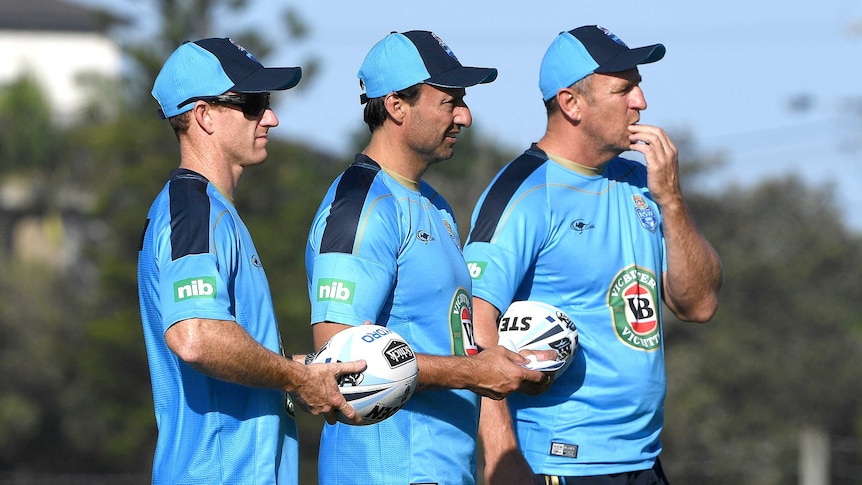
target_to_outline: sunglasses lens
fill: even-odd
[[[262,115],[269,106],[269,93],[254,93],[254,94],[245,94],[245,102],[241,105],[240,105],[244,114],[255,117]]]

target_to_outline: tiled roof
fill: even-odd
[[[110,19],[104,14],[97,10],[58,0],[0,0],[0,30],[68,31],[85,32],[103,32]]]

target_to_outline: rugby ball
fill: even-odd
[[[539,301],[526,300],[513,302],[501,316],[498,322],[499,344],[515,352],[522,350],[556,350],[558,359],[551,361],[538,361],[532,355],[528,357],[530,361],[525,367],[546,372],[553,372],[557,377],[567,369],[578,345],[578,332],[575,324],[566,313],[556,307]]]
[[[362,418],[361,425],[376,424],[392,416],[410,399],[418,381],[418,364],[414,352],[404,339],[395,332],[385,327],[376,325],[360,325],[340,331],[324,344],[313,359],[311,363],[327,363],[366,360],[367,368],[359,373],[342,375],[338,379],[339,390]],[[342,423],[352,424],[339,411],[336,418]]]

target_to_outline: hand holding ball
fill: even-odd
[[[346,329],[338,333],[323,345],[314,358],[311,363],[326,363],[365,360],[368,367],[360,373],[343,375],[338,378],[339,389],[346,399],[362,418],[360,425],[368,425],[380,422],[395,414],[411,397],[418,380],[418,365],[415,355],[409,345],[396,333],[382,326],[374,325],[362,325]],[[351,424],[341,413],[337,413],[337,418],[341,423]]]
[[[537,360],[535,354],[525,357],[531,362],[525,365],[528,369],[555,373],[557,377],[567,369],[577,348],[578,334],[575,324],[562,310],[545,303],[527,300],[513,302],[504,313],[498,323],[499,344],[515,352],[523,350],[555,350],[558,356],[556,360],[544,361]]]

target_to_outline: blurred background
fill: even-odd
[[[544,133],[544,110],[537,85],[538,66],[545,48],[558,32],[594,22],[607,27],[632,46],[663,43],[669,52],[661,62],[640,67],[648,106],[641,122],[665,127],[679,147],[684,190],[698,226],[722,256],[725,271],[720,310],[708,326],[665,320],[668,384],[663,462],[673,484],[800,485],[855,484],[862,475],[862,307],[862,192],[855,187],[862,173],[862,3],[848,0],[743,2],[735,0],[705,4],[680,0],[595,2],[549,0],[539,3],[510,0],[408,5],[390,0],[364,2],[221,0],[0,0],[0,484],[148,484],[156,433],[150,384],[137,301],[136,257],[147,208],[179,161],[176,139],[148,92],[163,61],[181,41],[230,35],[267,65],[303,66],[301,86],[273,98],[281,124],[271,132],[268,163],[245,173],[235,199],[266,265],[287,352],[306,353],[312,347],[304,263],[306,230],[327,187],[369,138],[362,121],[356,72],[367,50],[389,31],[432,30],[445,40],[465,65],[498,67],[499,80],[467,91],[475,125],[459,139],[455,158],[432,168],[426,177],[454,206],[463,240],[474,202],[496,171]],[[322,419],[300,414],[302,484],[316,484],[316,455]]]

